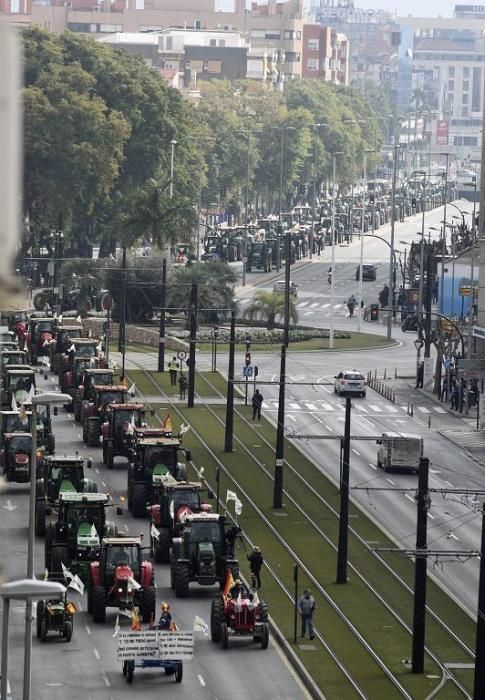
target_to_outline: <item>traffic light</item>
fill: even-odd
[[[374,194],[370,194],[369,198],[370,204],[374,204],[375,200],[375,196]]]
[[[413,197],[411,201],[412,207],[416,207],[417,206],[417,202],[416,198]]]
[[[277,235],[281,237],[283,234],[283,228],[282,224],[278,224],[277,227]]]
[[[245,356],[245,363],[247,367],[251,364],[251,355],[248,351]]]

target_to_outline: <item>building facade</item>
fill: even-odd
[[[348,85],[349,77],[349,43],[346,36],[329,27],[324,27],[319,24],[304,24],[303,29],[302,78],[317,78],[340,85]]]

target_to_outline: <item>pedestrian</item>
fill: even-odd
[[[178,379],[180,392],[180,398],[181,400],[185,399],[186,391],[188,386],[188,382],[186,377],[184,373],[181,372]]]
[[[445,376],[443,379],[442,384],[440,399],[442,401],[448,401],[448,377]]]
[[[261,419],[261,410],[264,398],[257,388],[252,398],[252,406],[253,412],[252,421],[257,417],[259,422]]]
[[[310,640],[314,640],[315,632],[313,622],[313,614],[316,607],[315,600],[309,589],[305,589],[303,595],[299,598],[297,606],[301,617],[301,638],[305,637],[307,625],[308,625],[309,636]]]
[[[175,356],[174,356],[170,362],[168,364],[171,386],[176,386],[177,382],[177,373],[179,366],[179,365]]]
[[[425,362],[421,361],[418,367],[417,373],[417,377],[416,388],[423,388],[424,378],[424,363]]]
[[[234,525],[226,531],[225,535],[226,545],[226,554],[228,558],[234,558],[235,543],[237,538],[241,531],[241,528],[236,525]]]
[[[459,390],[456,381],[453,381],[453,384],[451,392],[451,410],[458,410],[459,408]]]
[[[349,311],[349,315],[352,319],[353,316],[354,310],[356,304],[356,300],[353,294],[348,298],[347,305]]]
[[[263,562],[263,557],[259,546],[254,546],[253,551],[246,556],[250,564],[251,582],[252,589],[256,588],[256,583],[259,590],[261,587],[261,579],[260,574]]]

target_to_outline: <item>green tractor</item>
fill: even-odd
[[[106,509],[111,506],[109,495],[98,493],[72,493],[68,492],[59,494],[59,502],[57,512],[57,522],[49,524],[46,531],[45,546],[45,567],[51,577],[60,580],[64,579],[62,563],[75,574],[86,580],[90,562],[99,560],[101,538],[117,536],[117,529],[114,523],[106,519]],[[121,509],[117,507],[117,513],[121,514]]]
[[[77,455],[65,457],[53,456],[45,457],[43,461],[41,478],[37,478],[36,491],[35,532],[39,536],[44,536],[46,531],[46,518],[59,503],[60,494],[79,493],[97,493],[97,484],[84,476],[84,458]],[[87,468],[92,468],[92,463],[89,459],[86,464]]]
[[[189,597],[189,582],[196,582],[202,586],[210,586],[216,584],[222,589],[225,585],[227,569],[231,569],[234,579],[239,576],[239,566],[237,560],[230,558],[226,555],[225,524],[225,516],[209,513],[195,513],[185,515],[182,529],[178,537],[174,538],[170,556],[170,574],[171,586],[174,590],[177,597]]]
[[[17,366],[14,368],[6,368],[2,394],[2,407],[14,408],[30,403],[32,394],[35,394],[36,384],[35,370],[29,366]]]
[[[168,477],[172,477],[178,481],[187,480],[187,470],[185,462],[178,461],[181,453],[186,461],[191,461],[191,452],[182,448],[180,437],[170,435],[170,437],[165,435],[159,436],[152,435],[147,437],[137,439],[135,449],[133,464],[129,463],[127,488],[128,500],[128,508],[136,518],[147,516],[147,506],[153,502],[154,494],[159,486],[163,485],[164,480]]]
[[[37,638],[45,642],[50,631],[65,639],[66,643],[71,641],[73,630],[73,614],[75,610],[75,606],[67,600],[67,592],[61,598],[57,599],[43,600],[38,600],[36,608],[36,626]]]

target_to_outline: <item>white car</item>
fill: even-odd
[[[335,375],[334,392],[340,395],[345,394],[356,394],[365,397],[366,395],[366,380],[363,374],[355,370],[341,371],[336,377]]]
[[[280,280],[275,283],[273,289],[273,293],[283,293],[284,295],[286,289],[286,285],[284,280]],[[296,297],[298,292],[298,285],[292,281],[290,281],[289,290],[289,294]]]

